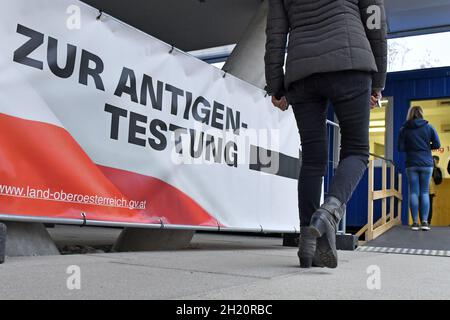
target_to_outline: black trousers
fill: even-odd
[[[343,72],[319,73],[293,83],[288,92],[287,97],[293,108],[298,127],[301,140],[302,154],[302,163],[298,185],[298,198],[301,226],[309,226],[312,214],[319,208],[322,186],[322,180],[327,171],[328,157],[327,124],[326,125],[328,103],[332,102],[341,130],[341,144],[340,161],[330,186],[328,196],[334,196],[343,203],[347,203],[358,184],[367,167],[369,155],[369,130],[371,83],[371,73],[359,71],[341,71]]]

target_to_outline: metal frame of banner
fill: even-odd
[[[81,227],[85,226],[104,227],[140,228],[159,229],[187,230],[204,231],[236,232],[266,233],[296,233],[297,231],[295,227],[290,230],[276,230],[264,229],[260,224],[258,227],[252,228],[226,227],[218,225],[214,227],[210,226],[179,225],[175,224],[166,224],[162,223],[156,224],[136,223],[126,222],[117,222],[96,220],[80,219],[58,218],[14,215],[0,214],[0,221],[39,223],[64,224],[77,225]]]

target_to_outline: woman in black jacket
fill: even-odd
[[[335,238],[337,226],[345,211],[345,206],[367,167],[369,152],[369,124],[370,108],[377,104],[385,85],[387,60],[386,21],[383,0],[269,0],[269,10],[266,32],[267,36],[265,60],[267,89],[275,106],[283,110],[292,105],[300,133],[302,149],[302,164],[298,187],[298,198],[301,229],[299,255],[301,267],[310,267],[314,259],[315,264],[333,268],[337,267],[337,257]],[[326,126],[327,108],[328,102],[332,103],[340,124],[342,136],[340,162],[324,203],[319,208],[322,183],[328,162]],[[285,74],[283,70],[288,33],[289,40]]]

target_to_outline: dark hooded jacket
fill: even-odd
[[[401,152],[406,152],[406,167],[434,167],[434,165],[431,150],[440,149],[440,141],[436,131],[426,120],[420,119],[415,119],[405,122],[399,133],[398,146],[398,150]]]
[[[349,70],[365,71],[372,73],[372,88],[381,90],[385,86],[387,63],[387,43],[386,36],[387,30],[384,0],[269,0],[269,10],[267,19],[265,64],[266,86],[267,93],[278,97],[284,95],[289,89],[291,83],[317,73],[334,72]],[[289,35],[288,53],[286,64],[286,74],[283,70],[288,33]]]

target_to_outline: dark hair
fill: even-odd
[[[435,155],[433,157],[434,160],[439,161],[440,159],[440,157]]]

